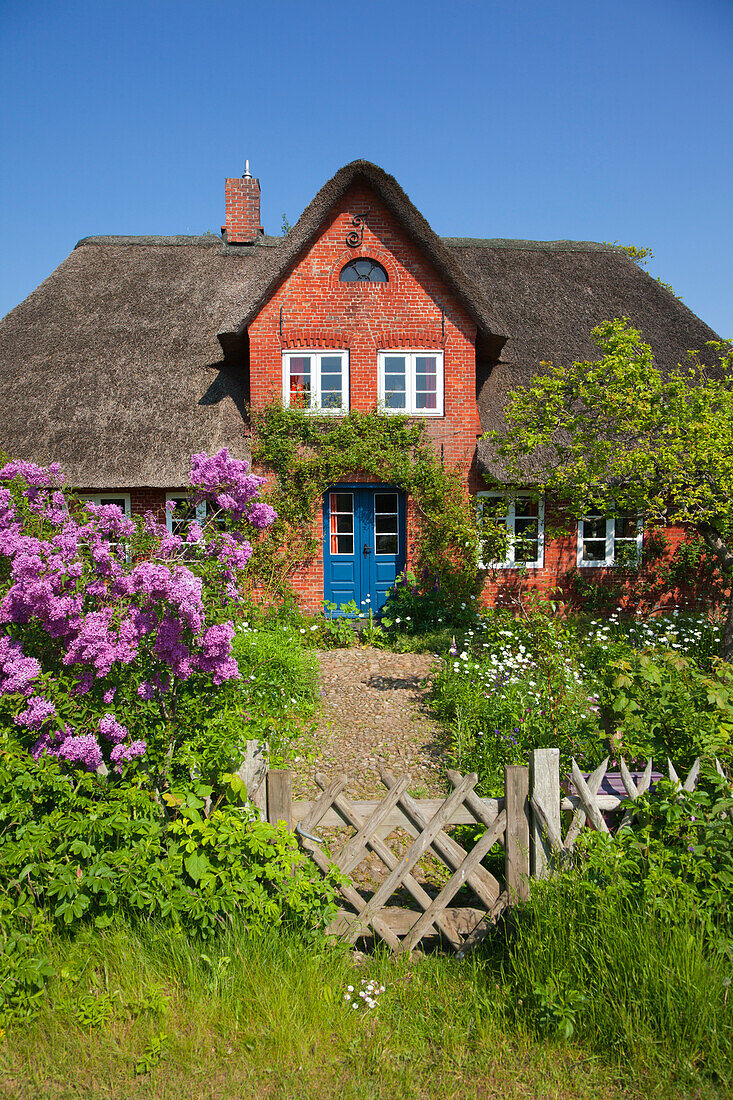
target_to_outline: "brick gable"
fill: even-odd
[[[287,273],[272,296],[249,325],[251,404],[256,408],[282,396],[282,351],[293,347],[348,349],[350,364],[350,408],[366,411],[377,406],[377,354],[382,349],[410,348],[444,351],[445,394],[444,417],[425,418],[426,428],[447,462],[469,469],[473,463],[477,437],[481,431],[476,402],[475,367],[476,325],[434,268],[369,186],[355,183],[336,204],[324,229]],[[387,270],[388,283],[339,283],[339,273],[346,263],[361,256],[377,260]],[[345,240],[354,229],[353,218],[367,214],[360,246],[351,249]]]

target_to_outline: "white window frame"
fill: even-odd
[[[444,352],[435,349],[409,350],[395,348],[381,350],[378,354],[378,397],[380,405],[386,413],[416,417],[444,417]],[[415,359],[425,356],[435,357],[437,361],[436,368],[436,410],[416,409],[416,374]],[[406,361],[405,380],[405,387],[406,408],[400,409],[387,407],[386,380],[386,361],[387,357],[404,357]]]
[[[506,516],[507,536],[507,556],[505,560],[486,563],[480,560],[480,568],[517,568],[540,569],[544,568],[544,533],[545,505],[544,496],[530,491],[519,491],[510,493],[498,491],[481,491],[476,494],[477,501],[483,498],[503,499],[507,504]],[[538,557],[533,561],[515,561],[516,537],[516,499],[532,499],[538,501],[538,535],[537,539],[538,549]]]
[[[350,384],[348,351],[344,349],[311,349],[303,348],[284,351],[282,358],[282,373],[283,401],[285,408],[290,407],[290,359],[308,356],[312,357],[311,390],[312,405],[306,411],[320,415],[343,415],[349,411]],[[341,357],[341,373],[342,377],[341,404],[339,408],[321,408],[321,362],[324,357]]]
[[[194,518],[187,521],[179,520],[179,522],[185,522],[187,526],[194,522],[203,525],[207,517],[207,504],[205,500],[196,504],[196,513]],[[166,503],[173,501],[177,503],[183,500],[187,500],[187,496],[184,490],[179,492],[170,492],[166,493]],[[173,522],[174,516],[172,512],[166,509],[166,526],[170,534],[173,534]]]
[[[616,565],[615,554],[615,534],[616,514],[604,517],[601,513],[589,513],[578,520],[577,535],[577,568],[583,568],[612,567]],[[589,561],[583,560],[583,546],[585,541],[601,541],[601,539],[585,539],[585,520],[598,520],[605,519],[605,559]],[[643,539],[643,521],[637,517],[636,551],[638,562],[641,558]],[[623,539],[626,543],[631,543],[632,539]]]
[[[102,502],[102,498],[114,498],[124,500],[124,512],[125,518],[131,518],[131,499],[130,494],[126,493],[110,491],[96,494],[87,493],[81,494],[79,498],[83,501],[92,503],[99,506]]]

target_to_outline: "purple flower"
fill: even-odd
[[[148,701],[154,698],[155,690],[152,684],[146,681],[142,681],[137,688],[137,695],[143,699]]]
[[[146,751],[146,742],[142,740],[138,740],[126,745],[118,744],[113,747],[110,754],[110,758],[111,762],[119,767],[123,762],[127,762],[142,757]]]
[[[114,715],[110,713],[106,713],[99,722],[99,731],[106,740],[114,742],[117,744],[125,740],[128,735],[128,731],[125,726],[118,722]]]
[[[96,770],[103,762],[102,752],[96,738],[90,735],[67,737],[54,753],[60,759],[72,764],[81,766],[90,771]]]
[[[27,701],[26,710],[18,714],[14,720],[17,725],[26,727],[38,731],[48,719],[56,713],[56,709],[52,701],[40,696],[31,696]]]

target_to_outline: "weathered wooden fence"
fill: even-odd
[[[479,944],[501,913],[509,906],[527,897],[532,877],[543,877],[569,856],[583,828],[609,831],[607,816],[615,812],[620,824],[633,824],[633,807],[618,815],[622,802],[636,800],[662,773],[653,773],[651,759],[643,772],[632,775],[623,762],[612,783],[607,776],[608,758],[587,777],[573,760],[570,794],[561,790],[559,749],[536,749],[530,753],[529,766],[506,767],[504,798],[480,798],[474,791],[478,775],[447,771],[452,792],[444,798],[413,798],[409,793],[411,775],[394,776],[385,766],[379,770],[386,792],[382,799],[352,800],[347,796],[348,776],[315,775],[321,795],[314,800],[292,800],[292,772],[267,768],[266,746],[248,741],[246,759],[238,772],[247,785],[249,798],[270,822],[284,821],[298,833],[302,848],[325,874],[333,867],[350,877],[367,857],[380,865],[372,891],[359,891],[350,882],[340,888],[343,907],[328,931],[349,943],[368,936],[382,939],[395,953],[409,952],[428,936],[439,935],[460,955]],[[427,855],[440,861],[449,877],[443,885],[420,880],[416,870]],[[666,775],[689,791],[695,788],[699,771],[699,760],[682,782],[669,760]],[[459,825],[475,826],[473,846],[468,850],[446,829]],[[407,893],[417,908],[387,905],[397,892]],[[492,862],[496,876],[481,861],[499,843],[504,857]],[[332,830],[330,847],[340,846],[333,856],[318,828]],[[401,837],[397,849],[386,840]],[[462,890],[463,905],[454,904]]]

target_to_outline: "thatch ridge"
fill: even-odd
[[[257,314],[324,225],[332,209],[351,185],[361,180],[371,186],[398,220],[412,240],[432,262],[447,284],[477,323],[481,336],[499,350],[508,332],[503,321],[482,290],[461,267],[451,249],[444,244],[393,177],[376,165],[364,160],[356,160],[340,169],[319,191],[296,223],[287,234],[276,254],[260,254],[260,263],[252,269],[249,292],[219,333],[222,341],[242,334],[249,323]]]

